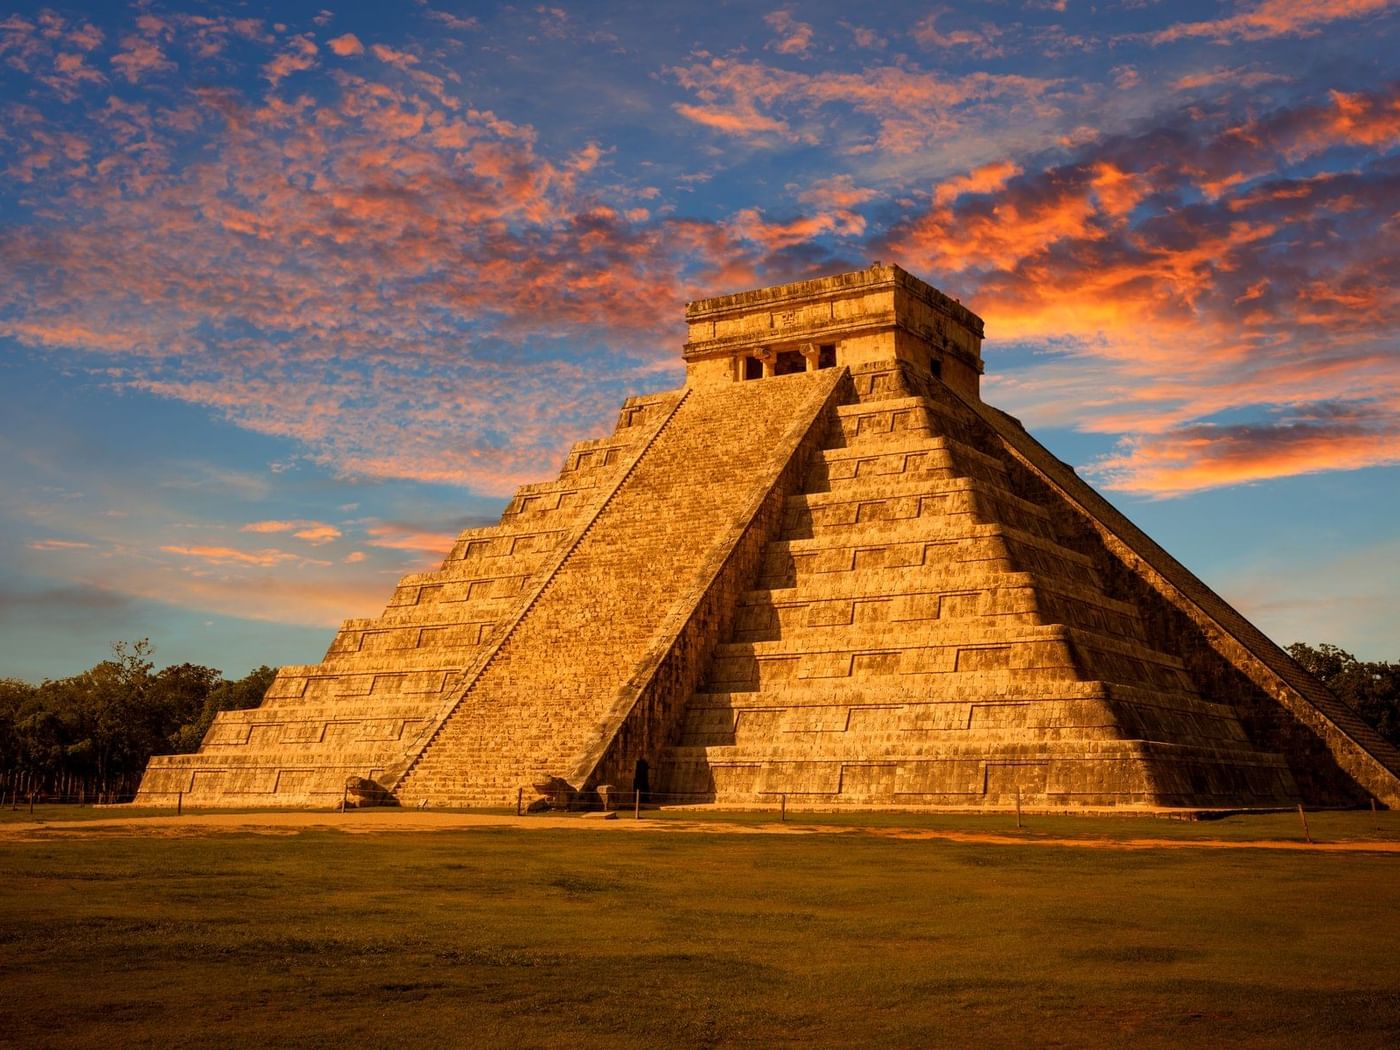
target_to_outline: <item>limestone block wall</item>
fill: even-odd
[[[521,487],[496,526],[463,532],[438,570],[404,577],[380,617],[345,621],[320,664],[282,668],[259,709],[221,714],[196,754],[152,759],[137,800],[149,804],[257,805],[333,805],[348,775],[380,779],[408,803],[504,805],[543,776],[627,788],[639,757],[653,764],[653,788],[698,800],[753,802],[781,793],[806,806],[1212,806],[1400,803],[1400,757],[1278,648],[967,384],[940,382],[908,354],[902,359],[745,382],[708,384],[626,401],[613,435],[574,446],[556,480]],[[810,302],[801,324],[826,323]]]
[[[1023,495],[1055,504],[1058,535],[1094,561],[1112,594],[1138,606],[1149,636],[1171,646],[1199,688],[1232,708],[1253,745],[1281,753],[1306,802],[1319,805],[1365,805],[1371,797],[1388,806],[1400,806],[1400,752],[1377,734],[1266,636],[1026,433],[1016,420],[987,406],[968,401],[958,406],[1004,449],[1013,484]]]
[[[1028,804],[1059,806],[1280,804],[1297,792],[1280,756],[1252,746],[1231,707],[1202,698],[1179,658],[1150,644],[1134,605],[1105,594],[1094,559],[1060,543],[1051,509],[1014,491],[993,444],[967,442],[969,423],[952,418],[957,408],[911,392],[899,368],[887,366],[856,373],[857,401],[841,407],[802,492],[789,498],[784,531],[769,547],[755,586],[741,600],[730,641],[717,647],[704,681],[688,707],[680,741],[664,755],[659,775],[663,792],[741,803],[780,793],[807,805],[1010,805],[1018,794]]]
[[[652,650],[647,654],[566,778],[587,791],[606,783],[625,791],[633,782],[640,760],[655,768],[664,749],[678,741],[682,727],[681,714],[718,642],[730,632],[738,602],[758,569],[768,544],[782,529],[789,497],[799,489],[814,453],[827,430],[837,400],[849,386],[845,369],[824,376],[809,404],[796,414],[755,483],[748,499],[734,508],[732,522],[716,537],[698,573],[692,591],[673,605],[673,622],[659,629]],[[814,415],[811,409],[823,397]]]
[[[517,791],[549,776],[576,776],[580,761],[598,750],[644,680],[657,655],[672,647],[729,551],[744,535],[743,507],[757,507],[794,452],[791,432],[801,419],[815,420],[842,373],[832,370],[690,391],[529,605],[451,704],[395,783],[395,793],[406,803],[497,805],[514,803]],[[650,729],[664,739],[664,725]]]
[[[678,392],[628,399],[610,436],[574,445],[556,481],[521,486],[496,526],[464,530],[437,571],[404,576],[379,618],[345,620],[320,664],[282,667],[259,708],[219,714],[197,754],[153,758],[137,798],[145,804],[174,804],[177,792],[196,805],[328,805],[339,800],[348,775],[376,779],[395,764],[430,725],[445,696],[460,687],[463,673],[488,647],[575,536],[581,522],[610,494],[630,456],[650,439],[680,399]]]

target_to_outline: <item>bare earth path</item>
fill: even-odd
[[[712,820],[694,821],[672,818],[635,820],[625,813],[604,821],[600,814],[589,816],[517,816],[481,813],[404,810],[377,810],[351,813],[293,811],[104,817],[87,820],[23,821],[0,824],[0,842],[119,836],[158,837],[195,837],[224,833],[292,835],[305,831],[336,831],[353,834],[515,828],[529,830],[567,830],[617,833],[668,832],[757,835],[801,835],[834,834],[915,840],[938,840],[971,844],[1073,847],[1091,849],[1137,850],[1185,848],[1387,853],[1400,853],[1400,842],[1313,842],[1267,839],[1256,840],[1076,837],[1022,835],[906,827],[861,827],[799,823],[735,823]]]

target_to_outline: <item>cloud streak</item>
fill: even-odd
[[[675,339],[681,302],[718,282],[753,280],[751,260],[780,235],[750,221],[759,247],[742,247],[743,231],[721,223],[653,216],[649,208],[602,204],[593,179],[601,152],[593,145],[557,161],[540,154],[535,130],[443,96],[445,79],[411,54],[373,43],[384,76],[338,69],[322,75],[323,99],[281,91],[319,62],[319,48],[303,33],[269,43],[274,55],[261,67],[272,88],[260,98],[227,87],[197,86],[165,106],[143,99],[95,98],[82,133],[72,134],[35,112],[9,141],[11,173],[44,172],[46,199],[31,221],[0,230],[0,332],[33,347],[103,356],[123,362],[110,373],[115,384],[206,406],[247,428],[304,443],[318,461],[349,475],[412,477],[502,495],[556,463],[567,445],[612,411],[617,387],[595,388],[564,408],[556,400],[561,384],[587,388],[590,375],[652,369],[657,344]],[[123,44],[188,48],[190,28],[178,21],[153,20]],[[582,334],[595,342],[606,333],[623,356],[566,361],[560,340]],[[138,80],[163,68],[153,60],[127,67]]]
[[[928,271],[952,273],[988,320],[992,337],[1060,346],[1072,354],[1072,370],[1053,363],[1032,368],[1006,388],[1025,415],[1107,434],[1126,434],[1117,450],[1092,469],[1112,489],[1162,496],[1280,476],[1400,461],[1400,434],[1369,406],[1400,404],[1400,368],[1392,335],[1400,326],[1400,257],[1395,250],[1400,174],[1387,156],[1400,140],[1400,84],[1372,92],[1331,92],[1326,101],[1278,109],[1246,120],[1195,114],[1190,130],[1172,120],[1136,134],[1094,140],[1065,162],[1025,171],[1008,161],[938,185],[926,206],[887,234],[883,249]],[[1350,150],[1345,171],[1317,171],[1316,158]],[[1246,425],[1225,424],[1214,417],[1225,412],[1258,416]]]

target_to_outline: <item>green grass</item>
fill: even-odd
[[[968,845],[851,835],[767,836],[665,832],[630,834],[582,826],[578,829],[340,835],[62,838],[0,846],[0,1044],[19,1046],[743,1046],[1394,1046],[1400,1039],[1400,952],[1396,952],[1400,858],[1384,855],[1236,850],[1124,850]],[[1130,837],[1167,821],[1125,821]]]

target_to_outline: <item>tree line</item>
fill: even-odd
[[[1344,703],[1389,742],[1400,747],[1400,662],[1362,661],[1339,647],[1325,642],[1315,647],[1299,642],[1286,647],[1289,654],[1301,665],[1324,683]]]
[[[151,755],[196,752],[217,712],[258,706],[276,671],[265,664],[237,680],[227,680],[218,669],[186,663],[155,669],[149,640],[114,644],[112,657],[79,674],[34,685],[14,679],[0,679],[0,798],[54,797],[99,801],[131,799]],[[1388,740],[1400,747],[1400,662],[1362,661],[1335,645],[1295,643],[1287,648],[1290,655],[1329,687],[1346,704]]]
[[[236,680],[227,680],[219,669],[187,663],[155,669],[152,644],[146,639],[129,644],[120,642],[112,646],[112,657],[76,675],[35,685],[12,678],[0,679],[0,793],[12,800],[29,796],[103,802],[129,800],[134,794],[151,755],[197,751],[217,712],[258,706],[276,671],[265,665]]]

